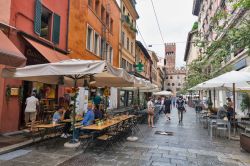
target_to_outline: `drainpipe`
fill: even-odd
[[[68,9],[67,13],[68,11],[67,16],[67,26],[66,39],[66,52],[68,52],[68,42],[69,38],[68,40],[69,36],[68,34],[69,32],[69,24],[70,10],[70,0],[68,0]]]

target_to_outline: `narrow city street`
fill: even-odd
[[[111,149],[105,151],[99,147],[91,147],[83,154],[81,150],[69,149],[63,147],[64,140],[60,139],[55,141],[56,140],[47,141],[38,145],[34,145],[12,153],[11,155],[6,154],[0,156],[0,166],[8,166],[12,165],[19,166],[21,165],[26,166],[51,166],[58,165],[63,166],[78,165],[84,166],[99,165],[101,166],[108,165],[112,166],[119,165],[129,166],[160,165],[166,166],[171,165],[209,166],[245,166],[250,165],[250,155],[242,150],[241,149],[238,141],[229,141],[227,138],[219,137],[211,139],[208,135],[207,129],[204,129],[196,119],[195,111],[190,107],[184,115],[184,120],[183,125],[178,125],[177,111],[172,109],[171,122],[167,121],[166,120],[163,114],[161,114],[155,128],[148,128],[146,124],[139,126],[144,135],[143,139],[138,133],[139,140],[136,142],[125,142],[120,145],[116,145],[113,150]],[[168,131],[173,132],[173,136],[160,135],[156,135],[154,131]],[[8,157],[13,159],[8,159]]]

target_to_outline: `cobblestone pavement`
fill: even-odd
[[[239,141],[230,141],[225,138],[219,137],[211,139],[208,135],[207,129],[204,129],[196,120],[194,109],[189,108],[187,112],[184,115],[184,120],[183,125],[178,125],[177,112],[176,110],[172,110],[171,121],[167,121],[163,114],[160,117],[156,124],[156,128],[148,128],[147,125],[141,125],[140,127],[145,137],[138,136],[139,140],[136,142],[126,142],[121,145],[117,145],[113,150],[107,150],[105,151],[100,147],[91,148],[84,153],[76,150],[63,148],[63,144],[64,140],[53,140],[42,143],[38,145],[25,148],[25,150],[32,150],[28,154],[6,161],[0,161],[0,166],[20,165],[29,166],[27,165],[35,166],[39,165],[48,166],[58,165],[63,166],[71,166],[75,165],[88,166],[97,165],[104,166],[109,165],[114,166],[118,165],[125,166],[160,166],[213,166],[245,166],[250,165],[250,154],[240,149]],[[173,136],[158,135],[154,134],[157,130],[164,131],[168,131],[175,132]]]

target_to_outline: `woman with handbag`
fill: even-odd
[[[151,97],[150,97],[148,102],[147,105],[148,119],[148,126],[154,128],[154,122],[153,124],[154,114],[154,104]]]

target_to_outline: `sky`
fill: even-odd
[[[177,55],[176,56],[176,66],[180,67],[185,65],[184,60],[184,56],[188,32],[191,30],[193,24],[197,19],[197,17],[193,16],[192,13],[193,0],[153,0],[156,12],[165,43],[171,42],[176,42]],[[164,46],[158,29],[156,20],[154,14],[153,8],[151,4],[151,0],[137,0],[136,8],[138,13],[140,17],[137,21],[137,25],[143,37],[141,37],[139,33],[137,35],[137,39],[144,43],[142,39],[143,38],[147,45],[152,45],[152,47],[145,47],[156,52],[159,57],[164,57]]]

